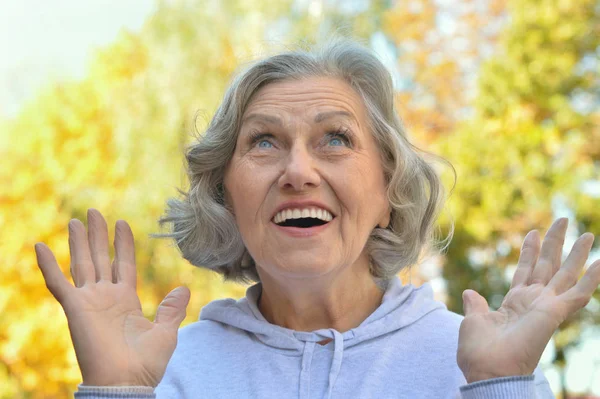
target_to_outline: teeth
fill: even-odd
[[[328,222],[332,220],[333,216],[327,211],[323,209],[317,208],[306,208],[304,209],[289,209],[283,210],[277,213],[274,218],[273,221],[278,224],[283,222],[286,220],[290,219],[309,218],[307,217],[316,218]]]

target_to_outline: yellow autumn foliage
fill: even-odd
[[[294,1],[202,0],[162,2],[139,33],[123,32],[113,44],[97,51],[84,80],[56,83],[39,92],[14,120],[0,122],[0,224],[3,228],[0,244],[0,398],[63,398],[71,396],[81,379],[63,311],[48,291],[35,262],[34,243],[43,241],[52,249],[64,273],[69,275],[68,222],[72,217],[86,222],[86,209],[98,208],[108,220],[111,241],[116,220],[127,219],[135,235],[139,294],[146,316],[152,318],[159,302],[174,286],[187,285],[193,293],[184,325],[197,320],[201,308],[212,299],[243,296],[245,286],[224,283],[212,272],[189,266],[169,241],[150,239],[148,233],[158,232],[157,220],[163,214],[165,201],[187,185],[183,169],[183,150],[212,115],[234,71],[241,64],[295,38],[314,38],[329,28],[369,39],[375,32],[383,34],[398,53],[399,74],[406,84],[398,88],[397,105],[414,141],[452,160],[460,180],[447,206],[456,224],[456,236],[446,258],[449,309],[460,311],[461,291],[468,287],[479,289],[490,299],[504,292],[501,267],[514,262],[524,230],[546,226],[552,216],[551,200],[557,193],[568,197],[583,226],[597,232],[600,221],[597,197],[580,194],[582,182],[600,179],[597,164],[600,158],[600,117],[598,112],[578,113],[569,101],[574,92],[593,93],[598,72],[575,73],[588,48],[598,45],[598,15],[592,15],[595,0],[535,0],[461,0],[462,13],[451,3],[426,0],[386,2],[371,1],[368,9],[349,11],[326,5],[301,13]],[[495,267],[473,268],[466,254],[474,246],[494,251],[499,239],[510,243],[509,255],[494,255]],[[451,34],[440,29],[439,12],[459,13],[457,27]],[[579,326],[575,323],[557,335],[557,347],[565,347],[576,340]],[[512,17],[511,28],[501,33],[499,20],[508,10]],[[503,51],[490,58],[483,50]],[[471,77],[478,67],[478,79]]]
[[[197,320],[201,308],[212,299],[243,296],[246,287],[222,282],[218,275],[189,266],[169,241],[150,239],[148,233],[158,232],[157,220],[163,214],[166,199],[177,195],[176,188],[185,188],[183,169],[183,148],[193,137],[191,126],[198,108],[208,114],[218,101],[229,76],[238,63],[236,56],[248,52],[248,45],[262,36],[262,26],[255,20],[248,22],[255,32],[236,42],[227,29],[232,21],[225,21],[221,28],[212,32],[214,40],[206,41],[192,35],[206,35],[211,15],[197,8],[191,13],[180,5],[164,9],[150,21],[141,34],[124,32],[114,44],[98,52],[85,79],[81,81],[57,83],[47,88],[25,107],[15,120],[2,122],[2,167],[0,171],[0,221],[4,229],[0,246],[3,270],[0,290],[0,398],[63,398],[71,396],[81,378],[70,339],[67,322],[60,306],[48,292],[37,266],[33,247],[36,242],[44,242],[52,249],[64,273],[69,276],[68,221],[75,217],[86,223],[86,210],[91,207],[99,209],[107,218],[111,241],[116,219],[125,219],[130,223],[136,239],[136,257],[138,262],[139,294],[145,314],[151,319],[163,296],[177,285],[187,285],[193,293],[184,325]],[[167,29],[173,39],[165,41],[161,29]],[[188,40],[198,43],[196,52],[191,52]],[[219,16],[225,20],[229,14],[225,8]]]

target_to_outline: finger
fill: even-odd
[[[106,280],[111,280],[112,273],[111,271],[109,250],[108,241],[108,231],[106,221],[98,210],[91,208],[87,212],[88,222],[88,236],[90,247],[91,257],[94,265],[95,275],[95,281]]]
[[[518,263],[517,269],[514,275],[510,288],[521,285],[526,285],[529,279],[538,257],[540,250],[540,241],[539,232],[535,230],[531,230],[526,236],[523,243]]]
[[[115,258],[114,258],[112,263],[111,264],[111,280],[113,283],[117,283],[121,280],[119,280],[118,271],[118,260],[115,254]]]
[[[485,298],[475,291],[470,289],[466,289],[468,290],[463,291],[463,305],[464,313],[465,317],[471,315],[480,314],[484,314],[489,312],[489,307],[487,302]]]
[[[577,283],[582,269],[588,257],[594,241],[594,236],[590,233],[585,233],[577,240],[563,265],[550,281],[548,285],[557,295],[559,295],[571,288]]]
[[[136,266],[134,237],[131,229],[127,222],[123,220],[116,221],[114,246],[115,248],[115,260],[114,264],[115,268],[114,272],[118,282],[123,282],[136,289],[137,281]]]
[[[65,297],[68,293],[70,289],[75,288],[69,282],[60,269],[52,252],[44,243],[38,243],[34,245],[38,266],[41,271],[48,289],[61,305]]]
[[[94,266],[90,254],[88,240],[83,223],[77,219],[72,219],[69,223],[69,243],[71,259],[71,273],[76,287],[80,287],[85,284],[95,282]]]
[[[547,284],[560,267],[561,261],[562,250],[568,222],[568,218],[560,218],[553,223],[546,235],[542,244],[539,258],[534,268],[530,279],[529,284],[539,283],[545,285]]]
[[[156,314],[155,323],[164,325],[176,330],[185,318],[186,314],[186,308],[189,302],[190,296],[190,292],[188,288],[184,286],[180,286],[171,291],[164,299],[159,306]]]
[[[569,304],[569,313],[574,312],[586,306],[593,294],[600,284],[600,260],[597,260],[589,267],[581,279],[572,287],[560,296],[559,297]]]

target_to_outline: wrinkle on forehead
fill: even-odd
[[[259,90],[244,112],[244,117],[252,112],[273,113],[284,118],[284,123],[293,117],[298,117],[312,123],[315,115],[321,112],[332,111],[346,111],[352,114],[360,129],[365,121],[365,108],[359,94],[343,80],[335,78],[314,77],[300,80],[287,80],[269,84]]]

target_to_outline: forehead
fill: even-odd
[[[322,111],[346,111],[359,120],[364,120],[366,112],[363,102],[359,94],[348,84],[341,79],[326,77],[308,77],[298,80],[287,80],[271,83],[263,87],[255,94],[246,108],[244,115],[256,110],[267,111],[285,112],[299,115],[306,114],[312,114]]]

